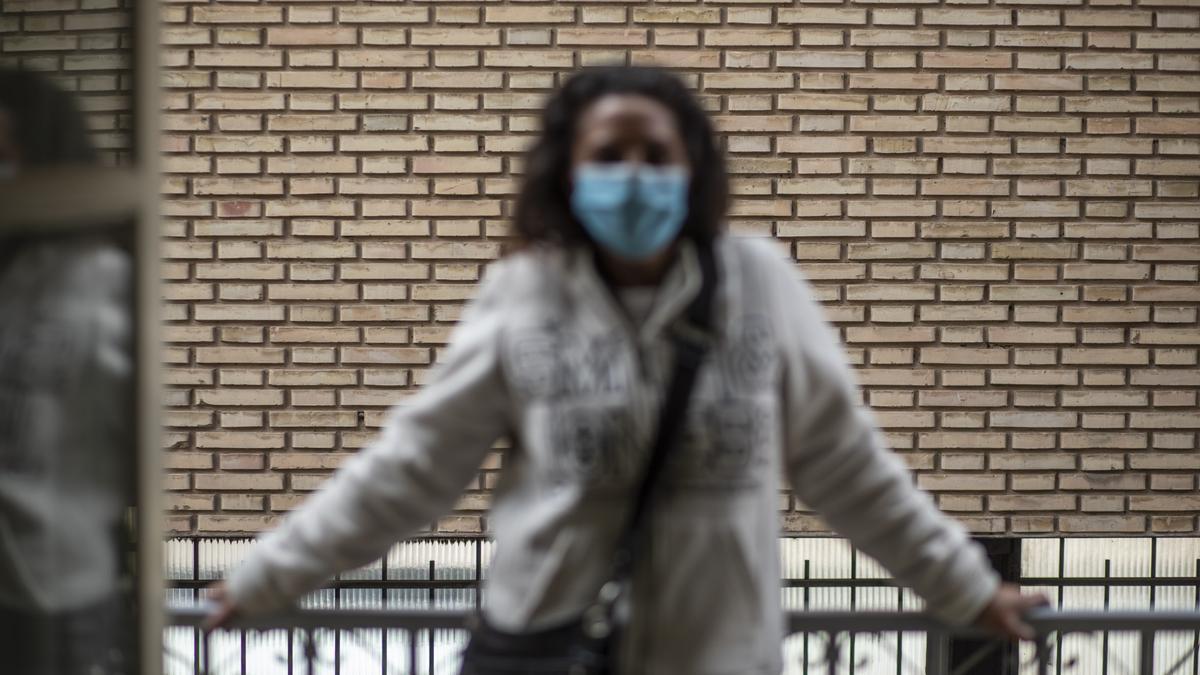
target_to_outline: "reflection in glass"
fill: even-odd
[[[98,675],[131,672],[132,612],[129,555],[131,532],[127,524],[134,494],[133,275],[130,226],[112,222],[112,216],[74,217],[70,227],[14,223],[15,205],[6,218],[0,214],[0,655],[2,671],[32,675]],[[24,185],[45,184],[59,176],[76,176],[75,180],[53,183],[56,197],[67,203],[77,198],[78,177],[114,170],[99,168],[77,103],[39,74],[0,69],[0,194],[19,195]]]

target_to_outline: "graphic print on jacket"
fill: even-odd
[[[541,438],[521,438],[533,466],[555,486],[578,485],[590,491],[608,492],[631,489],[642,473],[666,383],[669,350],[650,346],[646,380],[641,379],[630,334],[625,330],[567,331],[554,324],[516,328],[506,334],[505,369],[510,387],[527,404],[523,429],[542,429]],[[777,388],[779,384],[779,355],[767,317],[751,314],[740,317],[732,334],[720,338],[703,363],[678,448],[670,456],[663,480],[665,489],[751,491],[760,486],[763,471],[775,470],[765,453],[778,446]]]

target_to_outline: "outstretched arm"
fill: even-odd
[[[904,464],[887,448],[868,411],[857,403],[853,373],[807,282],[788,263],[777,259],[772,268],[780,310],[784,344],[786,416],[785,467],[794,491],[801,500],[821,514],[831,526],[861,550],[879,561],[892,575],[924,598],[933,614],[952,624],[966,624],[976,619],[997,594],[999,577],[990,567],[980,547],[970,539],[962,526],[939,512],[927,494],[916,489]]]
[[[498,355],[503,313],[497,302],[501,291],[496,275],[489,275],[453,333],[445,358],[433,371],[430,383],[406,402],[393,408],[379,438],[344,464],[322,489],[259,541],[244,562],[231,573],[222,592],[226,608],[249,613],[281,608],[337,573],[379,559],[393,543],[447,511],[477,471],[493,442],[507,430],[507,397]]]

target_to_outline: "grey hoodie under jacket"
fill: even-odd
[[[645,459],[671,362],[669,329],[698,290],[701,275],[695,250],[687,244],[663,281],[646,321],[633,326],[584,251],[538,250],[515,253],[491,265],[427,385],[393,409],[378,439],[343,465],[323,489],[260,541],[228,579],[231,597],[247,613],[280,608],[334,574],[376,560],[394,543],[450,509],[499,437],[511,437],[488,521],[497,545],[486,579],[484,612],[491,623],[509,630],[539,628],[572,616],[592,600],[609,567],[612,547]],[[807,282],[770,242],[722,235],[715,244],[721,282],[715,302],[717,338],[701,369],[681,442],[668,463],[653,511],[650,542],[640,554],[621,659],[624,673],[700,675],[778,673],[783,666],[778,502],[785,474],[798,498],[927,601],[930,612],[952,624],[968,623],[997,590],[998,578],[962,526],[939,513],[899,459],[886,449],[868,410],[859,404],[851,369]]]

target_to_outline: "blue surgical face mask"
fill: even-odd
[[[686,216],[690,178],[687,169],[677,166],[653,166],[623,162],[606,163],[584,163],[573,171],[574,186],[570,199],[571,209],[595,242],[616,255],[635,260],[647,259],[662,250],[677,238]]]

